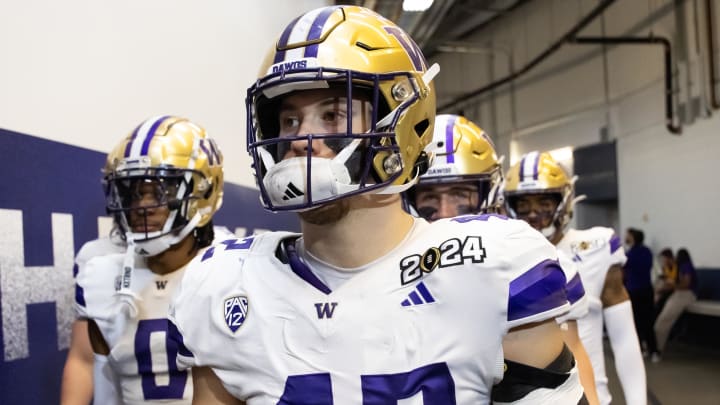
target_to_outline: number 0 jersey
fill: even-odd
[[[135,299],[137,317],[131,317],[119,301],[116,291],[120,281],[119,276],[125,254],[111,254],[92,258],[80,267],[76,279],[77,286],[76,307],[79,317],[93,320],[100,330],[110,350],[108,360],[116,376],[122,404],[139,404],[158,399],[165,404],[190,404],[192,396],[192,383],[189,371],[178,371],[175,359],[177,348],[174,342],[167,339],[167,313],[171,295],[181,280],[184,268],[165,275],[158,275],[147,269],[142,258],[136,257],[131,289],[139,299]]]
[[[230,239],[217,244],[191,262],[170,311],[170,332],[178,342],[180,366],[210,366],[230,393],[250,405],[271,404],[345,404],[382,403],[420,396],[426,404],[489,404],[492,385],[503,377],[502,338],[510,328],[527,323],[555,318],[569,309],[565,291],[566,278],[557,261],[556,250],[543,236],[523,222],[489,214],[442,220],[430,224],[418,218],[403,243],[331,292],[298,257],[294,247],[298,234],[275,232],[242,239]]]

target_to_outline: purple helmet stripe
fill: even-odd
[[[454,128],[457,116],[451,116],[446,123],[445,131],[445,135],[446,163],[454,163],[454,138],[453,136],[454,132]]]
[[[521,160],[520,164],[519,168],[520,167],[519,177],[518,181],[522,182],[524,179],[524,174],[525,160],[527,155],[524,155]]]
[[[277,48],[283,48],[286,46],[293,29],[302,16],[299,16],[292,21],[285,29],[282,34],[277,44]],[[283,61],[285,57],[285,50],[277,51],[275,55],[274,62],[272,63],[278,63]]]
[[[318,39],[321,37],[324,26],[330,16],[338,7],[327,7],[321,11],[315,19],[308,33],[307,41],[313,41]],[[318,49],[320,44],[314,44],[306,47],[305,50],[304,57],[308,58],[312,58],[317,57]]]
[[[534,155],[533,172],[533,178],[534,180],[538,180],[539,176],[539,170],[540,154],[538,153]]]
[[[129,157],[131,149],[132,144],[137,136],[139,130],[142,125],[143,124],[141,124],[136,127],[129,141],[126,145],[124,156],[125,158]]]
[[[213,154],[211,153],[210,152],[206,146],[204,141],[201,141],[199,144],[200,149],[208,156],[208,161],[210,165],[214,165],[214,163]]]
[[[154,136],[157,129],[162,123],[166,119],[170,117],[169,115],[161,117],[155,121],[149,130],[147,135],[142,145],[140,156],[145,156],[147,155],[150,143]]]

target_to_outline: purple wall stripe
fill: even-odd
[[[566,288],[566,279],[563,271],[556,260],[546,259],[525,272],[517,278],[511,281],[508,302],[508,321],[516,320],[545,312],[563,305],[567,302]]]

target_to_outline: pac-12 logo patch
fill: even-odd
[[[233,333],[237,331],[244,322],[247,316],[248,308],[248,299],[244,296],[235,296],[224,300],[224,316],[225,322],[228,327]]]

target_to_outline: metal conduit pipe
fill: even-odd
[[[569,42],[579,44],[600,44],[623,45],[662,45],[664,50],[665,80],[665,104],[666,128],[673,134],[678,135],[682,133],[682,129],[681,125],[675,123],[672,81],[672,54],[670,41],[666,38],[657,36],[645,37],[591,37],[578,37],[570,39]]]
[[[720,109],[720,102],[716,88],[717,83],[715,53],[715,33],[713,0],[706,0],[706,19],[707,23],[708,45],[709,50],[708,54],[710,83],[711,103],[713,109]]]
[[[516,72],[498,80],[464,94],[438,107],[438,111],[445,111],[463,102],[467,101],[495,88],[514,80],[523,75],[554,53],[564,44],[595,19],[608,7],[616,0],[605,0],[600,3],[574,26],[548,48]]]

